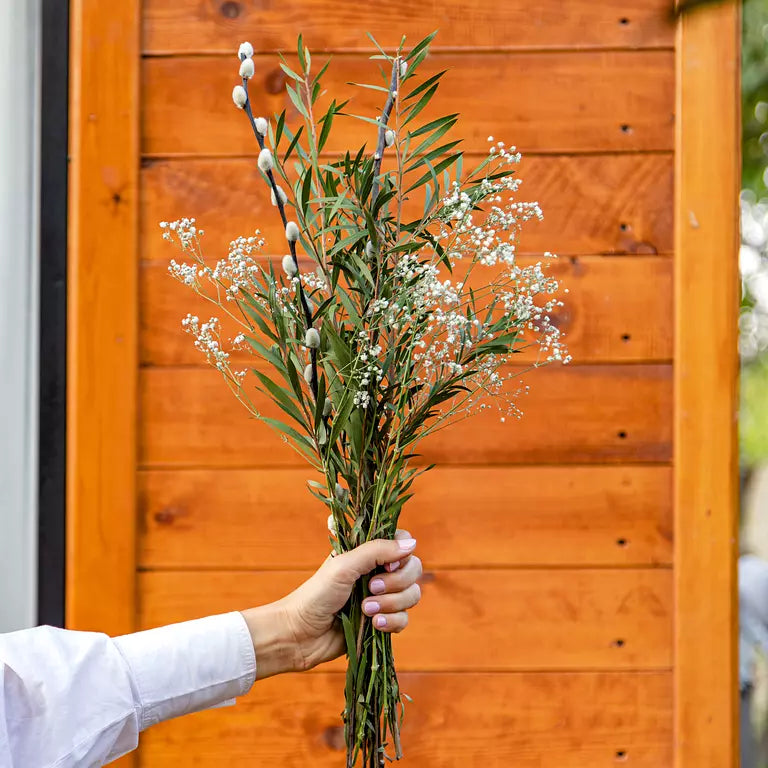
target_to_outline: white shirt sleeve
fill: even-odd
[[[255,680],[256,664],[251,638],[242,614],[234,612],[110,639],[107,635],[40,627],[0,636],[0,768],[92,768],[103,765],[136,748],[139,732],[154,724],[167,719],[219,705],[247,692]]]

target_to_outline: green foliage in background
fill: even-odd
[[[768,163],[768,0],[745,0],[743,16],[742,83],[743,127],[743,188],[753,190],[758,199],[768,195],[768,187],[764,178],[764,173]]]
[[[752,192],[757,200],[767,197],[766,172],[768,165],[768,0],[745,0],[743,12],[742,85],[743,156],[742,188]],[[745,466],[752,466],[768,459],[768,356],[763,354],[742,367],[740,430],[741,461]],[[742,310],[752,307],[753,300],[748,291],[743,291]]]

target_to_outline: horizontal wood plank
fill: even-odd
[[[573,570],[525,570],[509,571],[482,569],[426,572],[422,583],[423,601],[412,613],[408,630],[394,639],[399,668],[420,671],[473,670],[661,668],[671,666],[672,628],[672,575],[669,569]],[[140,574],[140,626],[147,628],[272,602],[289,593],[308,577],[311,572],[155,571]],[[333,664],[343,669],[342,659]]]
[[[657,768],[672,765],[672,692],[669,672],[601,673],[496,674],[402,674],[400,687],[415,700],[406,709],[403,736],[406,765],[430,768],[613,768],[625,761],[636,768]],[[344,738],[339,714],[343,708],[343,673],[321,673],[303,676],[291,675],[258,682],[251,693],[234,708],[217,709],[159,724],[142,735],[141,768],[193,764],[198,768],[219,768],[222,764],[285,765],[311,765],[317,768],[337,768],[343,761]]]
[[[665,257],[626,258],[622,257],[573,257],[548,262],[548,273],[557,278],[561,285],[560,299],[565,303],[553,313],[553,319],[564,334],[569,352],[576,363],[668,361],[672,359],[672,260]],[[192,338],[183,332],[179,321],[189,313],[207,317],[216,308],[184,285],[171,278],[165,265],[154,262],[143,265],[141,272],[142,309],[141,316],[141,357],[143,365],[192,365],[201,363],[201,353],[194,348]],[[241,331],[241,326],[225,316],[222,320],[222,338],[225,343]],[[540,353],[535,347],[522,351],[519,361],[535,361]],[[232,360],[253,362],[252,356],[245,350],[232,352]],[[521,259],[519,263],[526,264],[533,260]],[[458,270],[456,280],[462,279]]]
[[[554,252],[563,255],[672,253],[673,163],[672,155],[597,155],[593,156],[536,156],[523,158],[519,172],[523,182],[519,199],[538,200],[544,212],[544,221],[530,221],[524,227],[519,248],[522,253]],[[141,257],[166,263],[179,253],[162,239],[158,222],[193,216],[205,230],[203,245],[209,259],[224,257],[229,242],[239,235],[248,235],[258,228],[267,240],[266,252],[282,255],[284,240],[282,226],[252,159],[197,160],[145,160],[142,173],[141,228]],[[421,212],[423,197],[415,202]]]
[[[144,52],[151,54],[190,53],[234,53],[233,41],[249,39],[258,51],[295,50],[296,34],[300,30],[312,51],[370,51],[372,46],[365,33],[370,31],[383,46],[397,46],[405,32],[411,45],[440,26],[432,49],[451,48],[500,49],[566,47],[640,47],[673,45],[673,27],[669,3],[665,0],[623,0],[619,5],[612,0],[551,0],[534,4],[499,3],[494,0],[477,0],[469,4],[461,0],[433,0],[417,3],[400,0],[383,4],[357,3],[333,3],[326,0],[284,0],[278,5],[242,0],[201,3],[196,0],[147,0],[144,5]]]
[[[559,153],[593,151],[671,150],[673,146],[674,54],[670,51],[644,52],[562,52],[527,54],[432,54],[423,66],[424,78],[444,69],[450,70],[432,103],[418,117],[425,122],[452,111],[463,115],[455,131],[466,151],[487,153],[489,134],[527,152]],[[238,82],[236,56],[144,59],[143,70],[142,146],[144,155],[163,156],[193,155],[226,156],[253,154],[257,146],[246,118],[232,106],[232,86]],[[319,115],[330,100],[352,98],[345,111],[374,118],[381,111],[381,92],[352,87],[348,82],[379,83],[381,79],[376,64],[364,56],[350,56],[331,65],[323,79],[326,92],[315,105]],[[285,77],[275,56],[256,56],[256,75],[249,86],[254,113],[270,116],[286,108],[289,124],[296,125],[298,113],[285,92]],[[337,117],[326,146],[329,152],[356,150],[364,143],[374,144],[376,127],[351,118]]]
[[[672,541],[671,468],[630,466],[626,467],[571,467],[437,468],[416,480],[414,497],[405,507],[399,524],[418,537],[420,555],[428,568],[475,566],[519,567],[529,565],[670,565]],[[144,568],[223,568],[297,569],[314,567],[327,553],[326,508],[313,498],[305,485],[310,473],[303,469],[142,471],[139,476],[140,500],[139,565]]]
[[[532,390],[517,401],[526,414],[519,421],[509,416],[503,423],[496,408],[487,409],[431,437],[419,448],[424,462],[444,464],[525,464],[667,462],[671,458],[672,365],[563,366],[553,365],[525,374],[524,381]],[[256,421],[234,397],[217,371],[205,368],[150,368],[141,370],[140,463],[145,467],[301,466],[305,462],[265,424]],[[280,416],[279,411],[265,398],[258,401],[264,415]]]

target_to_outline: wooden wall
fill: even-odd
[[[251,93],[256,114],[271,114],[289,105],[275,51],[293,50],[300,31],[317,61],[334,53],[326,84],[337,94],[346,81],[371,78],[366,30],[386,46],[442,28],[424,71],[450,68],[438,101],[443,111],[459,111],[469,154],[485,153],[489,134],[523,150],[523,195],[541,202],[545,222],[530,225],[522,245],[526,259],[549,249],[562,256],[555,268],[570,291],[559,317],[575,361],[533,373],[519,424],[483,415],[452,429],[425,447],[425,460],[440,462],[404,510],[402,522],[419,540],[425,567],[423,602],[395,646],[404,690],[412,696],[403,735],[407,766],[442,767],[599,768],[621,764],[652,768],[673,765],[674,570],[673,451],[676,42],[670,0],[543,0],[538,3],[454,0],[376,3],[332,3],[327,0],[146,0],[134,10],[143,34],[135,104],[140,132],[137,245],[129,247],[137,277],[137,393],[131,402],[137,449],[129,497],[136,500],[133,602],[125,613],[138,629],[272,600],[301,582],[326,554],[325,515],[303,486],[308,472],[268,429],[249,419],[216,372],[204,367],[178,323],[188,311],[207,311],[167,275],[167,260],[178,255],[161,239],[158,221],[193,215],[205,229],[208,255],[216,258],[230,239],[259,227],[279,250],[282,237],[256,171],[253,136],[231,104],[238,42],[251,39],[258,53]],[[237,708],[210,711],[151,729],[143,738],[138,763],[148,768],[245,762],[257,765],[341,765],[342,662],[312,672],[259,683]],[[336,148],[364,139],[356,122],[338,132]],[[357,110],[373,114],[377,98],[356,93]]]

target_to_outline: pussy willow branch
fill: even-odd
[[[305,317],[307,330],[312,326],[312,312],[303,289],[297,256],[296,241],[288,241],[291,256],[297,271],[298,290],[301,304]],[[261,150],[265,148],[265,137],[261,135],[257,129],[250,102],[248,87],[248,78],[242,78],[243,87],[246,93],[246,102],[244,106],[244,110],[248,118],[257,141]],[[284,228],[287,226],[288,220],[285,211],[285,207],[278,192],[276,181],[272,170],[268,170],[266,173]],[[317,361],[317,350],[313,348],[310,350],[311,368],[311,375],[310,388],[316,401],[318,392]]]
[[[378,178],[380,171],[384,152],[386,145],[386,133],[388,121],[395,101],[398,87],[401,58],[399,56],[394,58],[390,86],[387,99],[382,111],[382,116],[379,122],[379,129],[377,147],[374,157],[374,162],[373,171],[374,175],[371,195],[372,199],[372,204],[375,204],[379,191],[379,185]]]

